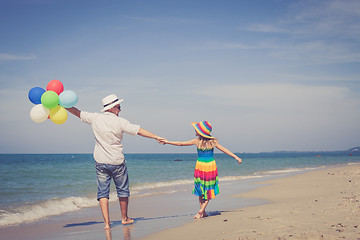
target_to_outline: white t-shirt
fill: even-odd
[[[140,128],[140,125],[131,124],[128,120],[119,117],[114,114],[109,112],[101,113],[93,113],[81,111],[80,115],[80,119],[84,122],[89,124],[92,128],[96,141],[93,155],[96,162],[108,164],[119,165],[124,162],[123,146],[121,143],[123,137],[123,133],[127,133],[133,135],[137,135]]]

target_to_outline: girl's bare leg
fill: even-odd
[[[197,219],[201,218],[206,217],[208,216],[205,211],[206,208],[208,204],[209,200],[206,200],[201,197],[199,197],[200,209],[198,213],[193,217],[196,219]]]
[[[205,200],[201,197],[199,197],[200,208],[201,210],[202,206],[205,202]],[[203,217],[207,217],[209,215],[205,212],[205,208],[203,212]]]

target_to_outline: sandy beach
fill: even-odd
[[[270,203],[263,205],[243,208],[198,220],[178,228],[164,231],[147,237],[146,240],[157,239],[255,239],[350,239],[360,239],[360,164],[348,165],[350,166],[323,169],[289,177],[263,182],[264,186],[252,191],[238,196],[249,198],[256,198],[267,199]]]
[[[176,191],[167,188],[157,189],[157,194],[146,195],[142,197],[130,197],[129,215],[134,218],[135,222],[133,225],[125,226],[121,226],[119,205],[117,201],[111,202],[110,207],[111,224],[112,226],[111,231],[103,231],[103,221],[99,207],[92,207],[69,213],[56,216],[48,217],[39,221],[0,228],[0,239],[23,240],[55,240],[104,239],[108,240],[115,239],[140,239],[151,234],[173,228],[175,228],[194,221],[193,216],[198,210],[198,204],[197,200],[191,192],[192,184],[180,186]],[[224,181],[222,184],[222,193],[212,205],[208,207],[209,213],[212,216],[221,214],[226,211],[231,211],[238,208],[264,203],[262,200],[249,199],[235,200],[230,196],[233,191],[238,193],[248,191],[257,187],[254,183],[260,181],[256,179],[246,179],[241,181]]]
[[[282,176],[262,181],[255,179],[221,182],[221,194],[211,201],[207,209],[210,217],[194,221],[193,216],[198,211],[198,204],[191,192],[192,185],[186,185],[177,192],[165,192],[170,189],[164,189],[163,193],[131,199],[129,213],[135,220],[135,224],[125,227],[121,225],[119,217],[119,206],[117,202],[113,202],[110,207],[112,224],[112,229],[104,232],[102,218],[98,207],[90,208],[44,219],[36,222],[0,228],[0,239],[25,240],[40,239],[55,240],[104,239],[108,240],[117,239],[176,239],[305,239],[360,239],[360,164],[353,164],[345,166],[328,168],[292,175]]]

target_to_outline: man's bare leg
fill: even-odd
[[[100,206],[103,216],[104,220],[105,228],[104,227],[105,230],[110,229],[110,225],[109,208],[109,202],[108,198],[102,198],[100,199],[99,200]]]
[[[134,221],[133,219],[128,217],[128,204],[129,198],[127,197],[119,197],[120,208],[121,212],[122,220],[122,224],[125,225],[133,223]]]

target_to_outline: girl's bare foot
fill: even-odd
[[[194,219],[199,219],[204,217],[204,212],[201,212],[201,209],[194,217]]]
[[[109,230],[111,228],[109,224],[106,224],[104,228],[104,230]]]
[[[122,219],[122,225],[126,225],[134,223],[134,219],[128,217],[124,222]]]

